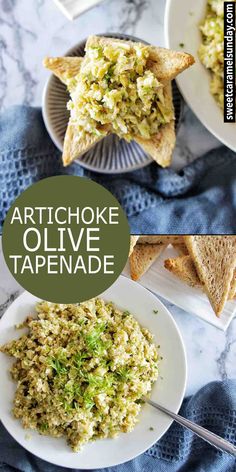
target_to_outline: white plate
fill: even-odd
[[[201,289],[191,287],[181,281],[175,276],[170,273],[164,266],[164,261],[169,258],[176,257],[177,253],[170,245],[160,256],[148,271],[141,279],[140,282],[143,286],[189,313],[193,314],[205,321],[224,331],[225,332],[236,313],[236,301],[231,301],[227,302],[221,315],[220,318],[216,317],[208,299]],[[130,277],[130,273],[129,264],[127,264],[123,272],[124,275]]]
[[[80,15],[89,9],[101,3],[104,0],[53,0],[67,18],[71,20],[73,20]]]
[[[198,57],[198,51],[201,41],[201,35],[199,29],[199,25],[205,17],[207,0],[167,0],[165,15],[165,36],[166,46],[175,50],[185,50],[193,55],[196,61],[195,65],[186,71],[177,78],[178,85],[186,101],[193,111],[209,131],[223,143],[234,151],[236,151],[236,123],[224,123],[223,118],[223,114],[209,90],[210,78],[210,73],[201,63]],[[180,43],[184,43],[184,49],[180,48]]]
[[[57,439],[39,435],[38,433],[22,429],[20,422],[13,418],[11,411],[15,388],[15,383],[10,379],[9,370],[12,360],[0,352],[1,372],[0,409],[0,418],[9,433],[26,449],[40,458],[57,465],[77,469],[94,469],[114,466],[132,459],[150,448],[166,431],[172,422],[168,417],[149,406],[145,405],[140,416],[140,421],[132,432],[127,434],[122,434],[116,439],[109,439],[97,441],[86,445],[80,453],[73,453],[68,446],[63,438]],[[160,367],[160,376],[152,391],[152,398],[176,413],[181,405],[185,391],[186,383],[186,356],[181,336],[175,323],[169,312],[155,296],[141,286],[121,276],[102,296],[108,300],[112,300],[117,306],[129,310],[141,324],[149,329],[155,336],[155,342],[161,346],[160,351],[163,358]],[[33,312],[37,298],[25,291],[8,309],[0,322],[0,345],[21,335],[14,330],[14,325],[24,320],[28,314]],[[30,433],[31,439],[27,441],[25,433]],[[152,310],[158,310],[158,314],[154,314]]]

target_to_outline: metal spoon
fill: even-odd
[[[143,400],[150,405],[166,414],[172,418],[178,423],[185,427],[210,444],[216,448],[222,451],[230,454],[236,457],[236,447],[231,443],[217,435],[213,433],[199,425],[181,416],[170,411],[164,407],[156,403],[149,399],[145,398]]]

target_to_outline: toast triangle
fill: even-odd
[[[80,71],[83,60],[83,58],[75,56],[76,57],[46,57],[43,62],[44,67],[52,71],[55,76],[59,78],[60,81],[66,85],[68,85],[68,80],[78,75]]]
[[[190,256],[188,255],[184,255],[176,258],[170,258],[164,261],[164,265],[166,269],[178,277],[178,278],[192,287],[198,287],[202,286],[193,262]]]
[[[120,39],[95,36],[90,36],[87,41],[86,46],[86,50],[90,47],[103,47],[112,45],[121,44],[133,47],[138,44],[141,44],[148,47],[150,52],[149,57],[147,64],[148,69],[152,71],[158,80],[164,84],[168,83],[176,77],[180,73],[194,64],[195,61],[192,55],[184,52],[173,51],[169,49],[151,46],[143,43],[139,43],[127,40]]]
[[[198,288],[201,287],[204,291],[204,287],[199,278],[194,264],[190,256],[183,252],[182,248],[180,248],[180,256],[176,258],[171,258],[164,261],[164,267],[176,276],[181,280],[189,285],[189,286]],[[235,269],[233,278],[231,282],[230,291],[229,290],[228,300],[234,299],[236,294],[236,269]],[[177,245],[173,244],[177,251],[181,245]]]
[[[175,146],[176,142],[175,123],[175,119],[170,119],[172,120],[164,125],[160,126],[158,133],[152,136],[148,139],[146,139],[141,136],[136,136],[134,139],[146,153],[150,155],[158,164],[164,168],[170,166],[172,160],[172,156]],[[165,102],[173,115],[173,117],[175,112],[174,109],[171,83],[165,86],[163,91],[164,93]]]
[[[130,257],[130,272],[132,280],[138,281],[147,271],[155,261],[160,255],[166,246],[159,244],[154,244],[148,245],[137,244],[134,249]]]
[[[62,157],[64,166],[68,166],[74,160],[80,157],[88,151],[104,138],[104,136],[109,135],[109,127],[105,126],[101,127],[103,133],[100,137],[89,133],[86,134],[83,139],[78,139],[76,127],[74,124],[69,122],[66,132],[64,140],[63,153]]]
[[[186,246],[193,261],[200,280],[204,285],[204,289],[208,296],[211,304],[217,316],[219,317],[228,298],[236,264],[236,236],[185,236],[184,238]]]
[[[133,251],[135,246],[136,246],[137,242],[138,242],[139,236],[131,235],[130,238],[130,246],[129,257],[130,257]]]

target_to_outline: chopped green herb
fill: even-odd
[[[130,379],[131,374],[131,370],[125,367],[123,367],[121,368],[115,372],[115,373],[119,380],[124,381],[124,382]]]
[[[106,346],[100,338],[101,335],[104,331],[106,327],[106,323],[105,322],[101,323],[98,323],[95,329],[89,334],[85,336],[85,340],[87,345],[88,350],[96,354],[101,354],[103,350],[104,351]]]
[[[124,311],[122,315],[123,318],[130,316],[130,312],[128,311]]]
[[[149,428],[150,431],[154,431],[154,428],[152,427]]]
[[[65,365],[63,365],[63,364],[60,360],[56,358],[51,358],[53,359],[49,359],[49,365],[53,368],[57,375],[62,375],[67,373],[67,369]]]
[[[144,403],[145,405],[145,401],[142,399],[138,399],[138,401],[137,399],[135,403],[143,405]]]
[[[158,314],[158,310],[153,310],[153,312],[154,314]]]
[[[179,43],[179,47],[184,48],[185,44],[183,43]]]
[[[48,423],[43,423],[40,425],[40,429],[43,433],[44,432],[48,430]]]
[[[82,365],[84,362],[88,357],[87,353],[85,352],[80,352],[76,354],[75,354],[73,359],[75,364],[76,368],[79,369],[83,366]]]
[[[95,404],[91,396],[90,395],[85,393],[83,397],[84,403],[85,404],[85,408],[90,410],[91,409],[92,409]]]
[[[108,70],[104,77],[104,79],[108,82],[110,82],[112,77],[114,73],[114,65],[111,65]]]

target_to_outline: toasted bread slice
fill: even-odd
[[[141,136],[136,136],[134,139],[146,153],[150,155],[158,164],[164,168],[170,166],[172,159],[172,155],[175,147],[176,141],[175,125],[175,121],[173,118],[170,122],[160,127],[158,133],[152,136],[148,139],[146,139]],[[173,103],[172,88],[170,83],[164,89],[164,95],[165,101],[168,107],[171,110],[173,117],[175,113]]]
[[[175,132],[175,127],[174,120],[171,120],[171,122],[161,127],[159,132],[148,140],[141,137],[138,137],[134,139],[157,163],[163,167],[166,167],[170,165],[175,144],[176,139]],[[52,71],[65,85],[69,84],[71,78],[76,77],[79,73],[83,61],[83,57],[59,57],[51,58],[46,57],[44,60],[44,66]],[[172,93],[171,86],[169,85],[164,88],[164,97],[173,113],[174,115],[174,110],[172,98]],[[67,165],[75,158],[74,156],[72,160],[65,159],[63,164]],[[98,142],[94,139],[94,143],[92,138],[90,148]],[[72,136],[71,129],[68,134],[71,139]],[[72,142],[70,146],[71,147],[77,148]],[[80,154],[75,157],[80,158],[81,153],[79,149]],[[85,152],[90,149],[85,148]],[[83,145],[81,145],[81,149],[83,149]]]
[[[178,52],[163,48],[151,46],[148,46],[150,51],[149,61],[147,62],[148,69],[152,71],[159,81],[165,84],[169,82],[174,79],[177,75],[194,64],[195,60],[191,55],[184,52]],[[121,44],[127,46],[134,47],[138,43],[130,41],[112,38],[101,37],[95,36],[90,36],[87,41],[86,46],[86,50],[90,47],[102,47]]]
[[[137,137],[135,140],[147,153],[151,155],[156,162],[163,167],[170,166],[172,155],[176,140],[174,120],[171,121],[171,122],[161,127],[158,134],[147,140],[141,137]],[[66,85],[68,85],[70,79],[78,75],[83,61],[83,57],[65,57],[57,58],[45,58],[44,62],[44,66],[49,69]],[[68,134],[65,138],[66,147],[65,154],[63,158],[64,165],[68,165],[73,160],[80,157],[85,152],[91,148],[100,140],[91,135],[83,142],[76,141],[76,134],[72,128],[69,128]],[[167,100],[170,108],[174,112],[173,106],[171,86],[169,85],[165,87],[164,94],[165,100]],[[68,151],[71,149],[70,159],[68,159]],[[69,141],[68,137],[71,141],[72,137],[76,142]],[[85,144],[90,144],[88,149]]]
[[[166,85],[164,93],[165,99],[169,101],[169,105],[174,115],[174,110],[172,98],[172,92],[170,82],[174,77],[194,63],[194,58],[190,55],[185,53],[172,51],[162,48],[148,46],[150,50],[150,58],[147,64],[148,69],[152,71],[159,81]],[[134,140],[141,146],[143,150],[151,156],[157,163],[163,167],[167,167],[171,164],[172,156],[176,140],[174,119],[170,121],[170,122],[161,127],[158,133],[149,139],[146,139],[141,136],[135,136]],[[113,38],[109,38],[94,36],[90,36],[87,41],[86,46],[86,50],[90,47],[104,47],[112,45],[117,45],[120,43],[129,47],[133,47],[138,44],[131,41],[122,40]]]
[[[63,162],[65,166],[69,165],[74,159],[78,158],[90,149],[100,141],[104,136],[97,136],[88,133],[83,140],[79,140],[77,135],[76,128],[71,122],[69,122],[64,140],[63,153]],[[44,58],[44,66],[51,70],[65,85],[68,85],[68,80],[78,75],[80,71],[83,60],[83,57],[64,57],[58,58]],[[101,130],[106,130],[106,136],[108,133],[108,127],[101,126]]]
[[[172,244],[173,248],[177,251],[180,256],[188,255],[188,250],[184,242],[185,241],[178,243],[173,242]]]
[[[145,140],[136,137],[135,140],[157,163],[163,167],[168,167],[171,163],[173,150],[175,145],[175,129],[174,122],[173,122],[161,127],[158,135],[156,135],[149,140]],[[109,134],[110,130],[108,126],[102,126],[103,130],[106,129],[106,134],[99,137],[87,133],[86,137],[82,140],[78,140],[75,126],[69,123],[64,140],[63,155],[63,160],[64,166],[69,165],[74,160],[80,157],[88,151],[107,135]]]
[[[139,238],[139,236],[131,235],[130,238],[130,245],[129,258],[132,253],[134,249],[134,248],[136,245]]]
[[[148,245],[136,244],[132,253],[130,257],[130,270],[131,278],[136,281],[140,279],[147,271],[155,261],[160,255],[166,246],[161,244],[154,244]]]
[[[236,296],[236,269],[234,269],[234,273],[231,283],[228,299],[231,300],[235,298]]]
[[[151,46],[150,51],[149,60],[147,64],[148,67],[154,74],[163,84],[167,83],[172,80],[178,75],[185,70],[192,66],[196,62],[193,56],[185,52],[175,51],[169,49]]]
[[[68,165],[74,160],[80,157],[88,151],[104,138],[104,136],[108,135],[110,131],[108,126],[100,126],[103,133],[100,137],[89,133],[87,133],[83,139],[78,139],[77,131],[76,126],[69,122],[66,132],[64,140],[63,153],[62,157],[64,166]]]
[[[166,100],[169,100],[171,110],[173,110],[171,87],[169,81],[193,63],[194,59],[189,54],[170,51],[163,48],[157,48],[149,46],[150,50],[150,59],[148,63],[148,68],[153,72],[160,82],[166,84],[165,93]],[[170,165],[173,151],[175,144],[175,130],[174,121],[172,118],[170,122],[160,127],[159,132],[148,140],[139,136],[135,137],[135,141],[162,167],[166,167]],[[74,125],[70,121],[66,134],[64,144],[63,161],[65,166],[70,164],[74,159],[78,158],[90,149],[107,134],[110,132],[110,128],[100,137],[88,134],[83,140],[79,140]],[[68,84],[68,80],[78,75],[82,65],[88,60],[85,54],[85,58],[74,57],[54,58],[46,58],[44,62],[45,67],[49,68],[63,83]],[[87,41],[85,51],[89,47],[104,47],[109,45],[122,43],[128,47],[134,47],[137,43],[110,38],[90,36]]]
[[[139,237],[139,244],[167,244],[178,243],[182,243],[183,239],[183,236],[171,235],[146,235],[148,236],[143,235]]]
[[[63,84],[68,85],[68,80],[75,77],[79,74],[83,60],[83,58],[75,56],[76,57],[46,57],[43,62],[44,67],[52,71],[54,75],[58,77]]]
[[[204,285],[204,289],[208,296],[211,304],[217,316],[221,316],[220,315],[228,298],[236,264],[236,236],[185,236],[184,239],[190,255],[191,256],[197,271],[199,278]]]
[[[140,136],[135,138],[135,140],[145,152],[151,156],[160,166],[164,168],[170,166],[172,160],[172,156],[175,145],[176,140],[175,127],[174,121],[161,126],[159,132],[153,136],[149,139],[145,139]]]
[[[164,264],[165,268],[171,272],[184,282],[190,286],[199,288],[200,286],[204,291],[204,287],[199,278],[194,264],[190,256],[184,252],[180,253],[180,257],[172,259],[165,260]],[[234,299],[236,294],[236,269],[232,280],[228,300]],[[181,245],[172,245],[178,250]],[[182,248],[179,249],[182,251]]]
[[[190,256],[189,255],[185,255],[175,258],[171,258],[164,261],[164,264],[165,268],[175,275],[184,282],[188,284],[189,286],[194,287],[201,287],[202,285],[193,262]]]

